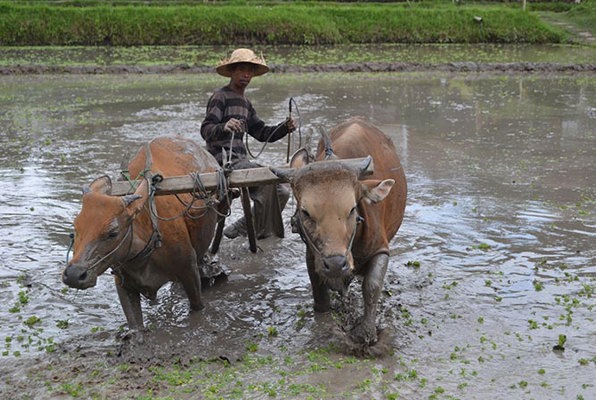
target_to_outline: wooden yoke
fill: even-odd
[[[228,178],[228,187],[244,187],[257,186],[281,182],[281,180],[267,167],[254,168],[237,170],[232,170]],[[191,175],[185,176],[164,177],[162,181],[155,183],[155,195],[169,195],[181,193],[189,193],[196,190],[196,180]],[[111,194],[115,196],[121,196],[134,193],[135,189],[141,181],[121,181],[113,182]],[[218,172],[198,174],[206,190],[213,190],[218,188]],[[335,162],[357,166],[365,159],[363,158],[355,158],[330,161],[326,162]],[[362,175],[369,175],[373,173],[373,165],[372,161],[367,170]],[[285,167],[281,167],[276,170],[291,170],[291,168]]]
[[[261,167],[241,170],[232,170],[228,178],[228,187],[241,187],[256,186],[266,184],[271,184],[280,180],[274,175],[268,167]],[[189,193],[196,189],[196,179],[192,176],[182,176],[164,177],[162,181],[155,183],[156,195],[170,195],[182,193]],[[120,181],[113,182],[111,195],[120,196],[133,193],[136,187],[140,181]],[[219,176],[220,175],[216,172],[198,174],[203,185],[206,190],[213,190],[218,188]]]
[[[250,202],[248,187],[257,186],[283,182],[280,178],[272,172],[269,167],[260,167],[247,169],[231,170],[228,179],[228,187],[235,187],[240,188],[244,214],[247,222],[247,232],[249,240],[249,249],[255,254],[257,250],[256,236]],[[196,190],[196,177],[188,175],[184,176],[163,177],[161,181],[154,183],[155,191],[154,196],[190,193]],[[111,195],[122,196],[133,193],[141,180],[121,181],[112,182],[112,188]],[[220,182],[220,174],[216,172],[198,174],[205,191],[218,190]],[[223,223],[218,223],[217,229],[210,253],[215,254],[219,247],[223,229]],[[347,166],[360,166],[364,158],[355,158],[330,161],[341,163]],[[361,176],[373,174],[373,163],[371,162]],[[293,170],[287,167],[280,167],[275,170]]]

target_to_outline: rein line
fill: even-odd
[[[245,146],[247,152],[253,159],[257,159],[262,154],[266,147],[270,143],[269,141],[274,134],[283,126],[285,122],[275,127],[264,142],[260,150],[256,156],[252,153],[249,147],[248,138],[248,132],[244,132],[244,136]],[[289,110],[289,115],[288,119],[291,118],[292,110],[292,104],[294,104],[296,111],[298,115],[298,127],[299,141],[298,148],[302,147],[302,138],[301,125],[300,123],[301,119],[299,110],[296,102],[293,97],[291,97],[288,104]],[[291,132],[288,132],[288,141],[286,158],[286,162],[289,162],[290,155],[291,139]],[[232,148],[231,143],[230,142],[230,153]],[[228,161],[231,162],[231,153],[230,158]]]
[[[132,247],[132,243],[133,239],[132,237],[133,225],[131,224],[128,229],[125,235],[119,243],[108,253],[99,259],[88,268],[85,270],[91,270],[97,265],[112,255],[121,247],[124,242],[126,238],[130,236],[130,240],[128,252],[130,252],[130,248]]]

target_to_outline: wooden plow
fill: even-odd
[[[252,213],[248,187],[278,183],[282,180],[273,173],[269,167],[260,167],[248,169],[231,170],[227,177],[227,183],[229,188],[239,188],[242,205],[247,224],[247,233],[251,252],[257,253],[256,235]],[[160,181],[154,183],[155,196],[196,192],[197,177],[190,175],[183,176],[165,177]],[[120,196],[134,193],[141,181],[137,180],[117,181],[112,183],[111,195]],[[220,180],[220,173],[214,172],[197,174],[205,190],[217,190]],[[219,220],[210,251],[213,255],[218,251],[222,236],[225,223],[225,217]],[[361,165],[365,158],[348,159],[329,161],[341,163],[347,166],[356,168]],[[373,173],[373,162],[371,161],[361,175],[369,175]],[[289,170],[292,168],[282,167],[276,168],[276,170]],[[279,231],[284,232],[283,225]]]

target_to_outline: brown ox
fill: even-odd
[[[105,176],[94,180],[89,187],[83,190],[82,209],[74,221],[75,234],[72,258],[63,273],[63,282],[73,288],[84,289],[95,286],[97,278],[109,268],[113,270],[118,295],[130,329],[139,330],[144,327],[140,299],[140,294],[150,299],[155,299],[158,289],[168,281],[179,281],[187,294],[192,311],[202,309],[201,284],[198,264],[212,240],[216,223],[216,212],[204,200],[195,198],[190,194],[151,197],[151,184],[145,178],[133,194],[124,196],[111,196],[112,183],[109,177]],[[161,137],[153,140],[140,149],[128,166],[131,177],[142,176],[148,168],[153,176],[158,174],[164,177],[186,175],[197,172],[213,172],[219,169],[216,160],[198,144],[190,140],[177,137]]]
[[[389,243],[401,225],[405,208],[407,187],[403,169],[391,139],[374,126],[360,119],[351,119],[331,129],[329,137],[320,141],[314,163],[308,163],[308,153],[304,150],[299,151],[292,157],[291,166],[298,169],[288,173],[276,171],[279,176],[291,182],[294,195],[297,201],[297,207],[293,222],[306,245],[306,260],[313,293],[315,311],[324,312],[330,308],[329,289],[342,292],[347,288],[354,275],[364,276],[362,286],[364,305],[364,313],[360,322],[351,332],[352,338],[361,343],[373,344],[377,341],[376,320],[377,305],[389,259]],[[374,161],[374,174],[364,180],[359,180],[359,175],[367,166],[368,162],[364,162],[360,170],[351,169],[338,163],[325,162],[333,154],[341,159],[371,156]]]

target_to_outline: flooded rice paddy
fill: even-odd
[[[175,283],[161,289],[156,302],[143,304],[146,321],[151,330],[144,346],[126,339],[123,315],[110,274],[100,277],[97,287],[82,291],[66,288],[61,282],[74,218],[80,206],[81,187],[103,173],[117,178],[121,162],[143,142],[159,135],[182,135],[200,140],[199,128],[210,92],[227,82],[211,75],[27,76],[0,76],[0,324],[0,398],[177,398],[558,399],[596,399],[596,77],[592,75],[463,75],[428,73],[402,74],[274,74],[254,79],[248,94],[263,120],[274,122],[287,118],[290,99],[294,99],[293,115],[300,120],[302,141],[320,126],[328,128],[350,116],[365,115],[394,139],[404,164],[409,187],[405,220],[392,245],[392,255],[380,304],[378,324],[393,350],[383,358],[361,359],[342,353],[341,331],[349,309],[360,307],[360,287],[354,280],[346,297],[334,299],[335,313],[315,316],[304,259],[304,245],[288,226],[294,205],[291,201],[285,209],[286,238],[259,240],[260,252],[252,254],[245,239],[223,240],[217,259],[230,275],[204,290],[206,309],[190,315],[186,297]],[[268,146],[258,161],[267,165],[283,165],[286,160],[286,140]],[[298,147],[299,135],[293,135],[292,151]],[[262,145],[250,142],[254,154]],[[234,216],[240,215],[240,204],[235,204]]]

